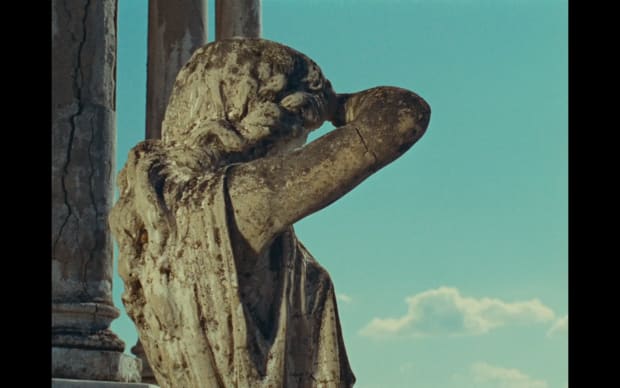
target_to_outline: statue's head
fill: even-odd
[[[164,143],[183,145],[191,147],[211,147],[224,154],[251,152],[258,155],[280,149],[303,144],[309,132],[321,126],[334,109],[336,97],[330,83],[323,75],[316,63],[306,56],[291,48],[271,41],[259,39],[231,39],[213,42],[197,50],[179,73],[173,88],[162,126],[162,139]]]

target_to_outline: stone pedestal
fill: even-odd
[[[52,378],[52,388],[159,388],[158,386],[144,383],[130,383],[108,382],[97,381],[87,380],[74,380],[70,379]]]
[[[122,353],[115,351],[92,350],[52,347],[52,375],[59,378],[65,378],[77,379],[128,382],[140,382],[140,360]]]
[[[140,340],[138,340],[135,346],[131,347],[131,353],[138,357],[142,362],[142,370],[141,372],[142,382],[147,383],[157,384],[157,382],[153,371],[149,363],[147,358],[142,344]]]

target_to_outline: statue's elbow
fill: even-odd
[[[352,122],[359,131],[364,140],[364,144],[372,150],[379,168],[399,157],[408,150],[423,136],[427,129],[430,121],[431,110],[430,106],[423,98],[408,90],[396,87],[376,87],[350,97]]]
[[[396,127],[401,142],[397,146],[399,155],[403,153],[416,143],[426,132],[430,121],[431,111],[430,105],[421,97],[411,92],[404,99],[407,105],[401,108],[396,115],[398,116]]]

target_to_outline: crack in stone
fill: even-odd
[[[218,84],[218,89],[223,108],[224,114],[226,121],[230,122],[227,103],[229,103],[228,102],[225,96],[224,89],[225,85],[224,84],[225,80],[220,80]]]
[[[92,205],[95,211],[95,222],[97,222],[98,218],[101,214],[98,209],[93,186],[95,171],[95,167],[92,156],[92,147],[95,141],[95,126],[93,122],[93,117],[92,114],[89,121],[91,136],[88,146],[88,157],[90,168],[89,179],[88,177],[89,194]],[[89,295],[86,285],[86,278],[89,266],[89,265],[94,259],[94,255],[98,248],[97,237],[94,235],[94,246],[89,251],[88,259],[84,262],[82,276],[84,291],[85,295]]]
[[[91,132],[91,138],[89,142],[88,149],[88,158],[90,167],[89,182],[89,193],[92,204],[95,210],[95,214],[97,218],[101,214],[98,209],[93,186],[95,171],[95,166],[93,162],[92,153],[92,147],[95,141],[95,126],[93,122],[93,118],[92,115],[89,121]]]
[[[63,202],[67,209],[68,213],[60,227],[57,235],[54,241],[53,246],[53,255],[56,259],[56,250],[64,229],[72,215],[73,214],[71,206],[68,199],[68,193],[66,187],[65,178],[67,174],[68,166],[70,159],[70,151],[73,141],[74,134],[75,130],[73,124],[70,133],[69,138],[67,154],[67,158],[64,166],[63,167],[63,174],[61,178],[61,186],[63,193]]]
[[[63,2],[64,8],[63,6],[65,13],[66,13],[69,20],[73,19],[72,18],[72,16],[71,12],[67,6],[67,1],[65,1]],[[74,41],[77,41],[76,37],[72,30],[68,29],[71,34],[71,38],[72,37]],[[66,24],[70,24],[69,22]]]
[[[83,15],[81,21],[82,31],[82,35],[78,45],[74,70],[73,83],[74,99],[77,100],[77,110],[68,119],[70,126],[69,137],[67,146],[65,162],[61,179],[61,185],[64,197],[64,205],[67,207],[68,213],[59,230],[54,242],[53,247],[54,258],[58,259],[56,253],[58,243],[63,234],[64,229],[68,223],[73,213],[69,199],[69,194],[67,189],[66,180],[69,173],[69,167],[71,160],[73,145],[77,129],[77,120],[82,114],[84,110],[84,105],[82,101],[83,74],[82,69],[82,54],[86,43],[88,11],[90,4],[90,0],[85,1]],[[84,294],[88,297],[90,297],[87,287],[86,277],[88,266],[93,257],[92,249],[90,253],[90,258],[83,263],[81,282]],[[79,231],[79,218],[76,218],[77,223],[76,230],[74,234],[76,247],[80,246]],[[89,180],[92,181],[93,172],[90,151],[93,139],[91,137],[91,142],[88,147],[89,159],[91,166],[91,175]],[[67,7],[65,2],[65,10],[71,20],[71,12]],[[94,204],[94,195],[92,191],[92,185],[89,181],[91,196]],[[77,41],[75,34],[71,31],[72,40]],[[91,117],[91,132],[92,130],[92,119]],[[96,215],[98,213],[95,205]],[[63,262],[69,259],[64,258]]]
[[[378,160],[378,159],[376,155],[368,146],[364,138],[357,127],[353,127],[354,131],[355,130],[359,137],[362,143],[365,148],[367,153],[370,153],[373,157],[375,161],[375,164]]]
[[[71,159],[71,154],[76,128],[76,118],[82,114],[83,108],[81,100],[81,83],[82,79],[81,64],[81,55],[86,39],[86,26],[87,12],[90,0],[85,3],[84,11],[84,15],[82,19],[82,38],[78,46],[77,59],[73,77],[73,89],[78,103],[77,111],[69,117],[70,129],[65,161],[63,168],[63,173],[61,177],[61,185],[63,193],[63,202],[67,209],[67,215],[60,227],[57,235],[54,241],[52,250],[54,258],[58,260],[56,253],[58,243],[69,220],[74,213],[69,202],[68,193],[66,186],[66,178],[68,174],[68,170]],[[67,6],[67,2],[63,2],[69,21],[72,17],[71,13]],[[73,41],[77,41],[75,34],[70,30]]]
[[[116,91],[117,77],[117,53],[116,55],[118,44],[118,1],[116,1],[114,7],[114,54],[112,74],[113,81],[112,106],[112,110],[116,113],[116,103],[117,95]]]

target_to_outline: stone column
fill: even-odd
[[[146,135],[146,139],[157,139],[161,137],[161,125],[172,87],[178,72],[196,49],[207,43],[207,0],[149,0],[148,40]]]
[[[148,139],[161,139],[161,127],[170,93],[178,72],[191,56],[195,50],[207,43],[207,0],[149,0],[148,31],[146,132],[144,136]],[[143,361],[142,381],[149,383],[156,383],[155,379],[139,339],[136,345],[130,350]]]
[[[261,13],[260,0],[216,0],[215,6],[216,10],[216,40],[220,40],[233,37],[237,37],[259,38],[261,35]]]
[[[117,0],[52,0],[52,263],[52,378],[121,381],[139,381],[140,361],[123,354],[124,344],[109,328],[110,324],[120,314],[112,300],[113,248],[107,218],[114,194],[116,123],[115,103],[116,81]]]

